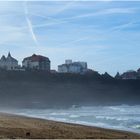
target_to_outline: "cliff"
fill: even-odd
[[[140,80],[118,80],[111,77],[107,74],[103,75],[99,75],[98,73],[94,73],[85,75],[69,74],[53,74],[42,72],[32,72],[10,71],[0,71],[0,104],[1,108],[40,108],[58,107],[59,108],[66,107],[70,107],[73,105],[112,105],[127,104],[132,105],[140,103],[139,98],[140,100]]]

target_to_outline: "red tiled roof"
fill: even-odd
[[[26,60],[35,61],[50,61],[49,58],[44,56],[33,54],[32,56],[24,58],[23,62],[24,61]]]

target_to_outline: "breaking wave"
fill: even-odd
[[[140,133],[140,107],[139,105],[135,106],[122,105],[120,106],[94,106],[84,107],[86,106],[80,107],[74,107],[67,109],[21,109],[10,112],[11,113],[33,117],[46,119],[72,123],[81,124],[92,126],[96,126],[101,127],[116,129],[131,131],[135,132]]]

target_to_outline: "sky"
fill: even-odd
[[[118,72],[122,73],[128,70],[137,70],[140,66],[140,1],[114,1],[110,0],[96,1],[89,0],[89,1],[80,0],[64,1],[55,0],[51,1],[27,1],[0,1],[0,56],[5,55],[10,51],[13,57],[19,60],[20,65],[24,57],[31,56],[33,53],[43,55],[49,57],[51,61],[51,68],[57,70],[57,66],[64,63],[65,59],[71,59],[74,61],[85,61],[88,63],[88,67],[101,73],[107,72],[114,76]]]

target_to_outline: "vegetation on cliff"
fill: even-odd
[[[69,107],[73,105],[107,105],[130,104],[139,104],[140,94],[140,80],[125,80],[115,79],[108,75],[107,73],[103,75],[98,74],[97,72],[89,74],[84,75],[74,74],[60,74],[58,73],[54,74],[42,72],[32,72],[28,71],[24,72],[20,71],[0,71],[0,106],[10,108],[8,107],[18,108],[16,107],[29,108],[37,108],[60,107]]]

